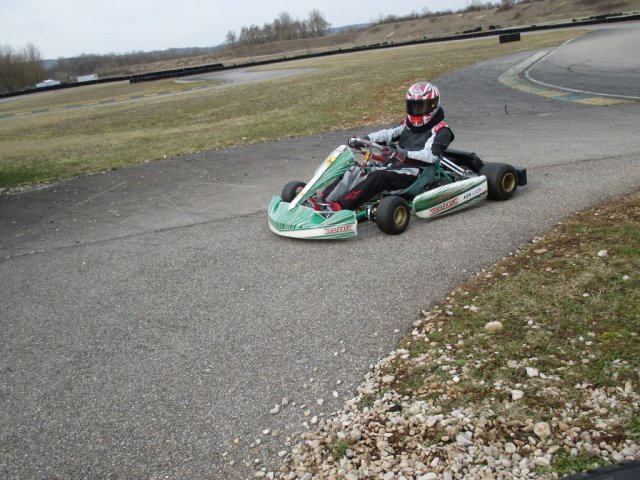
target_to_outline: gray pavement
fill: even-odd
[[[601,27],[587,34],[578,41],[569,43],[554,52],[542,62],[535,65],[529,73],[531,79],[547,85],[576,91],[640,99],[640,40],[637,34],[637,26],[615,24]]]
[[[310,72],[315,71],[315,68],[286,68],[274,69],[273,65],[269,67],[262,67],[262,69],[238,69],[207,73],[199,75],[190,76],[178,81],[187,83],[194,82],[199,82],[205,80],[223,80],[229,82],[220,86],[228,86],[259,81],[278,79]]]
[[[250,478],[256,465],[275,468],[278,452],[289,448],[288,436],[304,430],[303,404],[314,415],[329,414],[353,396],[366,371],[407,332],[420,310],[440,300],[457,284],[541,234],[570,213],[640,188],[640,103],[595,107],[543,98],[512,90],[497,81],[497,76],[532,53],[526,52],[479,64],[438,79],[449,121],[456,134],[455,148],[475,150],[484,160],[505,161],[528,168],[530,183],[509,202],[487,202],[471,210],[429,222],[414,219],[404,235],[389,237],[370,224],[362,224],[357,239],[335,242],[301,242],[274,236],[267,227],[266,203],[289,179],[306,179],[330,150],[354,132],[335,132],[189,156],[70,180],[42,188],[0,195],[0,354],[0,478],[156,478],[223,479]],[[614,44],[622,29],[608,29],[601,42]],[[286,396],[291,402],[276,415],[268,412]]]

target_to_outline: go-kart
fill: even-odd
[[[431,168],[424,168],[412,185],[402,190],[383,192],[356,209],[332,211],[317,194],[335,184],[349,168],[359,164],[366,170],[371,163],[385,161],[389,147],[362,139],[358,139],[362,147],[353,150],[345,145],[338,146],[320,165],[309,182],[291,181],[285,185],[281,194],[272,198],[268,208],[269,228],[277,234],[288,237],[306,239],[335,239],[356,236],[358,222],[366,220],[374,221],[382,231],[388,234],[400,234],[406,230],[412,213],[421,218],[432,218],[457,211],[475,204],[483,199],[506,200],[513,196],[518,186],[527,185],[526,170],[502,163],[484,162],[474,153],[459,150],[447,149],[441,159]],[[353,151],[364,154],[363,162],[357,162]]]

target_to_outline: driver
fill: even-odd
[[[323,203],[329,204],[330,210],[336,211],[344,209],[353,210],[383,191],[401,190],[410,186],[424,168],[433,168],[454,138],[454,134],[445,122],[438,89],[429,82],[417,82],[409,88],[406,95],[406,117],[401,124],[394,128],[377,131],[364,136],[364,139],[387,146],[382,153],[385,158],[381,161],[371,161],[367,167],[356,166],[347,171],[335,186],[325,189]],[[348,140],[348,145],[353,148],[360,148],[364,145],[359,138],[354,137]]]

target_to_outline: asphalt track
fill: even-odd
[[[279,450],[288,450],[288,435],[305,430],[303,421],[339,409],[354,392],[367,370],[408,332],[420,310],[442,299],[457,284],[525,244],[573,212],[640,188],[640,102],[598,107],[533,95],[501,84],[497,77],[536,52],[525,52],[481,63],[437,79],[457,148],[473,150],[486,160],[504,161],[528,168],[529,184],[507,203],[487,202],[478,207],[430,222],[414,219],[404,235],[386,237],[373,224],[362,224],[357,239],[335,242],[301,242],[278,237],[267,229],[266,203],[289,179],[306,179],[323,157],[352,132],[337,132],[207,153],[83,177],[46,187],[0,195],[0,339],[0,478],[157,478],[222,479],[249,478],[255,466],[275,467]],[[590,41],[591,62],[603,62],[622,35],[634,45],[640,44],[639,24],[628,24],[599,30],[564,46],[552,57],[573,66],[570,50]],[[637,57],[624,57],[593,75],[623,94],[638,86],[625,80],[624,69],[638,69]],[[530,73],[550,83],[542,64]],[[290,402],[275,415],[269,411],[286,396]]]

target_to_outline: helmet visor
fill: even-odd
[[[437,108],[438,104],[437,98],[430,100],[407,100],[406,103],[407,110],[407,114],[413,116],[422,116],[427,115],[431,113]]]

